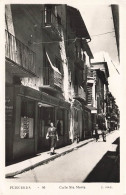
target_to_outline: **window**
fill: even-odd
[[[75,46],[76,54],[76,59],[78,59],[80,55],[78,46]]]
[[[45,85],[49,85],[50,83],[50,76],[51,72],[49,60],[47,58],[46,52],[44,47],[43,54],[43,84]]]
[[[58,14],[57,16],[57,20],[59,25],[61,25],[61,18]]]
[[[55,61],[55,65],[61,73],[61,60],[56,57]]]
[[[51,18],[52,6],[51,5],[47,5],[45,6],[44,15],[44,21],[46,24],[50,24],[51,22]]]
[[[86,58],[86,57],[83,51],[82,55],[82,59],[84,62],[85,64]]]
[[[49,67],[49,63],[46,55],[46,51],[44,47],[43,52],[43,66],[45,67]]]
[[[24,139],[33,138],[34,134],[33,136],[34,130],[34,122],[35,108],[34,101],[26,100],[23,99],[21,105],[21,123],[20,134],[20,138]]]

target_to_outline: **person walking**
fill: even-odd
[[[98,129],[98,124],[96,124],[95,127],[94,131],[95,129],[95,136],[96,142],[97,142],[99,138]]]
[[[104,142],[106,142],[106,127],[105,123],[103,123],[102,128],[102,137]]]
[[[50,155],[56,154],[55,153],[56,142],[59,140],[56,128],[55,129],[54,125],[52,121],[50,124],[50,126],[47,131],[46,138],[47,139],[49,139],[50,149]]]

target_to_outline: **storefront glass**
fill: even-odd
[[[28,100],[23,99],[21,105],[21,123],[20,134],[20,138],[25,139],[33,138],[34,136],[34,122],[35,110],[35,106],[34,101]]]

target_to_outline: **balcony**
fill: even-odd
[[[86,101],[86,94],[83,88],[76,85],[74,89],[75,89],[75,93],[74,98],[79,100],[83,100]]]
[[[41,88],[50,90],[55,91],[58,89],[62,91],[63,89],[63,76],[58,72],[49,67],[43,67],[43,86],[41,86]]]
[[[93,105],[93,101],[92,90],[92,84],[88,84],[87,87],[87,104],[89,105]]]
[[[89,68],[87,68],[87,78],[93,78],[94,77],[93,74],[93,70],[92,70]]]
[[[42,26],[43,30],[45,30],[48,35],[52,38],[52,40],[56,41],[60,41],[62,40],[61,37],[61,25],[59,21],[58,23],[58,18],[56,16],[53,12],[52,10],[44,9],[46,10],[42,12],[42,17],[43,15],[42,19],[43,17]]]
[[[76,57],[75,63],[78,67],[79,68],[84,69],[84,60],[82,60],[82,59],[78,57],[77,59]]]
[[[31,77],[36,76],[35,71],[35,53],[31,50],[25,45],[21,42],[14,36],[11,34],[6,30],[5,31],[5,50],[6,66],[6,70],[15,76],[15,75],[19,77]]]

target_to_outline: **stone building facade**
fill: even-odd
[[[97,65],[91,64],[91,59],[94,57],[88,44],[91,40],[91,38],[84,22],[78,10],[72,7],[62,4],[46,4],[48,5],[40,4],[31,5],[29,4],[12,4],[5,6],[5,54],[6,76],[6,162],[7,164],[14,161],[23,159],[49,149],[48,141],[45,139],[50,122],[53,122],[57,129],[59,136],[59,142],[57,143],[57,147],[62,147],[71,143],[77,140],[79,141],[92,136],[93,126],[97,121],[97,113],[105,112],[105,102],[103,106],[99,102],[104,100],[104,94],[100,94],[103,96],[99,101],[98,94],[98,89],[103,90],[103,86],[100,85],[102,78],[101,80],[100,74],[104,79],[103,83],[106,85],[106,81],[108,76],[104,70],[98,70]]]

